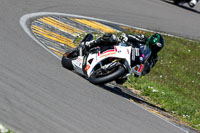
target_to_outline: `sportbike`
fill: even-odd
[[[84,52],[83,46],[79,45],[77,48],[73,49],[69,49],[63,56],[61,62],[63,66],[64,67],[70,70],[72,70],[88,79],[91,83],[99,85],[107,83],[112,81],[117,80],[123,79],[127,77],[132,73],[140,77],[144,67],[144,62],[133,66],[130,65],[134,63],[130,60],[132,60],[138,56],[139,58],[139,48],[134,48],[131,46],[126,45],[125,43],[121,42],[119,45],[109,46],[96,47],[92,48],[86,52]],[[91,34],[87,34],[83,39],[80,44],[82,44],[93,39],[93,35]],[[147,54],[151,54],[151,51],[148,51]]]

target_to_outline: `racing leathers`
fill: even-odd
[[[146,43],[148,39],[147,37],[142,34],[137,34],[139,35],[127,35],[128,40],[127,41],[128,44],[132,46],[132,47],[137,49],[138,47],[139,51],[139,54],[138,59],[137,61],[137,57],[135,61],[132,58],[132,66],[139,64],[144,64],[144,67],[142,72],[141,75],[134,75],[137,76],[143,76],[149,73],[152,67],[154,67],[156,63],[158,60],[158,58],[157,53],[151,51],[151,50],[146,44]]]

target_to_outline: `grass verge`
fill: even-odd
[[[172,113],[173,115],[186,122],[193,127],[200,130],[200,42],[188,40],[187,39],[165,36],[164,34],[165,42],[165,46],[159,54],[159,60],[156,65],[149,74],[139,79],[135,79],[132,75],[124,85],[127,87],[132,87],[136,89],[141,91],[141,95],[150,97],[149,102],[152,102],[157,105]],[[127,33],[130,34],[142,33],[148,36],[153,33],[144,32],[135,30],[128,30]]]
[[[13,132],[1,124],[0,125],[0,133],[15,133]]]
[[[134,76],[130,76],[128,80],[124,85],[129,88],[134,88],[141,91],[141,95],[148,97],[147,101],[156,105],[164,109],[178,118],[183,121],[187,123],[194,128],[200,130],[200,42],[195,41],[191,41],[191,40],[163,35],[165,39],[165,47],[159,53],[159,60],[156,65],[149,74],[141,78],[135,78]],[[132,29],[128,29],[124,33],[131,34],[136,34],[141,33],[147,36],[151,35],[152,33]],[[74,43],[77,45],[84,36],[85,35],[75,38]],[[98,33],[94,33],[95,39],[100,36]],[[120,32],[115,34],[121,34]]]

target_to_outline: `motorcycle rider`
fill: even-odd
[[[132,57],[131,66],[132,67],[133,67],[139,64],[144,64],[143,70],[142,73],[138,74],[134,73],[135,77],[138,77],[143,76],[149,73],[150,71],[155,65],[158,60],[158,56],[157,54],[164,46],[165,42],[163,37],[161,34],[157,33],[154,34],[149,37],[147,37],[142,34],[132,35],[128,35],[124,33],[122,33],[118,38],[116,35],[109,33],[105,33],[103,36],[95,40],[90,41],[85,43],[85,46],[87,50],[88,50],[94,47],[99,46],[117,45],[121,42],[133,47],[132,49],[135,49],[137,53],[137,49],[139,52],[138,56],[136,53],[134,60]],[[116,79],[116,82],[119,84],[123,84],[127,79],[128,78],[123,78],[121,79]]]

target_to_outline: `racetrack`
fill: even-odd
[[[4,0],[0,2],[0,82],[0,122],[5,124],[16,132],[29,133],[59,133],[63,132],[70,133],[123,133],[131,132],[144,133],[181,133],[185,131],[153,115],[145,110],[117,95],[90,83],[81,77],[61,67],[60,61],[42,48],[26,34],[19,24],[20,17],[26,14],[34,12],[60,12],[70,14],[74,14],[98,18],[154,30],[164,31],[173,34],[183,36],[187,36],[198,40],[200,36],[200,12],[200,4],[195,7],[197,11],[175,6],[166,2],[158,0],[124,0],[123,2],[119,0],[105,1],[107,0],[55,0],[57,1],[49,0]]]

